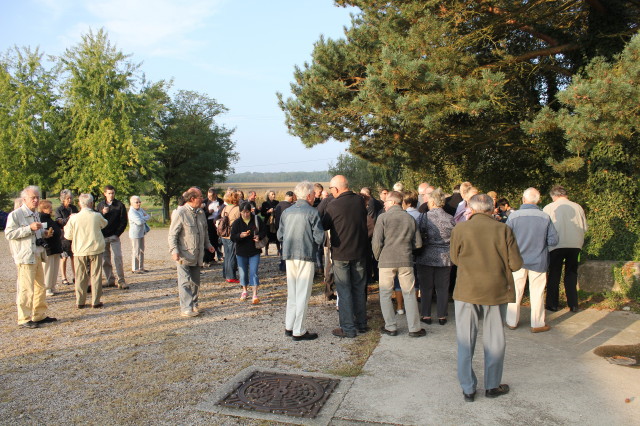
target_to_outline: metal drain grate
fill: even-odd
[[[256,371],[243,382],[218,402],[218,405],[261,412],[286,415],[298,417],[315,418],[322,407],[340,381],[336,379],[308,376],[285,374],[279,374]]]

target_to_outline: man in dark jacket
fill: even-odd
[[[105,199],[99,203],[96,210],[101,213],[108,223],[106,227],[102,229],[105,240],[105,250],[103,256],[103,270],[106,280],[106,287],[111,287],[116,285],[116,278],[113,273],[111,254],[113,250],[113,261],[115,264],[117,279],[117,286],[121,289],[127,289],[128,287],[125,282],[120,236],[126,229],[128,222],[128,213],[125,205],[120,201],[115,198],[115,188],[111,185],[104,186],[104,193]]]
[[[333,334],[339,337],[355,338],[358,332],[364,333],[369,330],[367,326],[365,289],[366,283],[365,269],[368,246],[367,213],[363,198],[349,190],[347,178],[338,174],[330,181],[330,190],[335,199],[328,204],[322,219],[323,228],[330,231],[331,249],[334,276],[339,302],[339,317],[340,327],[333,330]]]
[[[505,350],[504,323],[508,303],[515,301],[514,282],[512,272],[519,270],[523,263],[512,229],[492,218],[494,201],[487,194],[477,194],[470,198],[469,205],[473,213],[469,220],[459,223],[452,231],[450,249],[451,261],[458,266],[457,280],[453,296],[455,302],[456,328],[458,347],[458,378],[462,388],[465,401],[472,402],[476,394],[477,379],[472,367],[472,363],[478,328],[479,317],[483,317],[484,367],[484,379],[485,395],[492,398],[508,393],[509,386],[501,383]]]
[[[278,230],[280,225],[280,219],[284,211],[293,205],[296,200],[296,197],[293,191],[286,191],[284,200],[279,202],[275,207],[273,212],[276,230]],[[285,261],[281,255],[279,270],[285,273],[286,269]]]

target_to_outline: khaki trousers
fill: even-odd
[[[130,238],[132,246],[131,250],[132,252],[132,271],[142,271],[144,268],[144,248],[145,250],[144,241],[144,237],[142,238]]]
[[[396,331],[397,327],[396,316],[392,300],[392,296],[394,284],[394,278],[397,273],[404,299],[408,328],[410,332],[416,332],[421,330],[417,300],[415,294],[415,279],[413,267],[400,267],[396,268],[379,268],[379,294],[382,314],[385,321],[385,328],[390,331]]]
[[[523,268],[513,273],[516,296],[516,303],[508,303],[506,318],[506,324],[514,328],[518,325],[520,314],[520,308],[527,278],[529,278],[529,288],[531,311],[531,327],[535,328],[545,326],[545,315],[544,298],[543,298],[547,280],[546,276],[546,272],[536,272]]]
[[[113,262],[115,265],[118,286],[125,286],[125,279],[121,246],[120,238],[114,235],[109,237],[105,237],[105,251],[102,256],[103,260],[103,264],[102,268],[104,272],[107,285],[112,286],[116,284],[116,276],[114,276],[111,254],[113,251]]]
[[[90,280],[92,288],[92,305],[99,304],[102,293],[102,260],[103,254],[80,256],[75,256],[75,282],[76,302],[80,307],[86,303],[87,289]]]
[[[18,324],[23,324],[29,321],[39,321],[45,318],[47,309],[46,298],[46,292],[42,262],[47,255],[42,252],[37,252],[35,264],[21,264],[17,265],[18,273],[18,291],[17,300]]]
[[[55,291],[56,287],[57,280],[60,267],[60,261],[61,259],[60,254],[52,254],[54,255],[47,256],[44,265],[44,277],[46,290]]]

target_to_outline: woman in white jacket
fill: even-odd
[[[151,218],[141,207],[141,200],[139,196],[132,196],[130,199],[130,208],[128,213],[129,227],[129,234],[132,244],[132,273],[137,274],[148,272],[148,270],[144,269],[144,236],[149,229],[148,225],[145,223]]]

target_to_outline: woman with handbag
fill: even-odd
[[[256,215],[252,213],[252,205],[248,202],[243,202],[240,207],[240,217],[234,221],[231,227],[231,232],[230,239],[236,243],[236,253],[240,282],[242,287],[241,300],[247,299],[247,286],[251,285],[253,292],[252,303],[257,305],[260,301],[257,295],[257,288],[259,284],[258,271],[262,249],[267,243],[267,232],[266,227],[261,219]]]
[[[144,269],[144,236],[150,229],[146,222],[151,218],[141,207],[141,201],[140,197],[135,195],[130,198],[130,208],[128,213],[129,227],[129,235],[132,245],[132,273],[139,274],[148,272],[148,270]]]
[[[71,215],[79,212],[78,208],[73,203],[73,197],[72,192],[68,189],[63,189],[60,193],[60,198],[61,204],[55,211],[56,222],[57,222],[61,229],[63,229]],[[66,285],[70,285],[74,283],[74,278],[70,282],[67,278],[67,260],[69,260],[71,265],[71,270],[75,272],[74,260],[71,241],[64,238],[64,232],[61,236],[62,252],[61,266],[62,284]]]
[[[237,192],[229,189],[225,194],[224,199],[225,206],[220,213],[217,223],[217,232],[224,250],[223,271],[223,278],[229,283],[239,283],[237,276],[237,269],[238,271],[236,252],[236,243],[230,237],[230,233],[231,225],[240,217],[239,206],[239,196]]]

